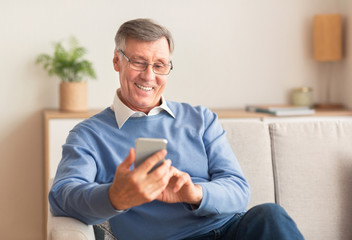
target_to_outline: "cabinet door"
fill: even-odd
[[[77,124],[85,119],[77,118],[75,119],[50,119],[48,124],[49,124],[48,128],[49,134],[49,144],[48,148],[49,152],[48,167],[48,178],[50,179],[54,178],[56,173],[57,167],[61,159],[62,155],[62,146],[65,142],[70,130]]]

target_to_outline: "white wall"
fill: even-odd
[[[338,70],[340,75],[338,84],[339,94],[339,100],[344,103],[347,107],[352,108],[352,67],[351,69],[352,63],[352,48],[351,44],[352,38],[352,26],[351,22],[352,18],[352,1],[348,0],[339,0],[339,7],[343,15],[344,33],[344,57],[339,66]]]
[[[99,80],[89,82],[89,107],[94,108],[103,108],[111,103],[114,91],[118,85],[118,78],[112,67],[112,62],[114,43],[113,38],[120,24],[127,20],[139,17],[150,17],[168,27],[174,35],[176,47],[173,59],[175,68],[170,77],[165,96],[171,100],[183,101],[213,107],[243,107],[247,104],[260,103],[287,103],[288,93],[293,87],[310,86],[317,90],[320,67],[312,60],[311,39],[312,16],[317,13],[334,12],[338,10],[339,4],[346,5],[351,9],[351,5],[348,1],[322,0],[181,0],[174,1],[156,0],[151,1],[73,0],[18,0],[10,1],[0,0],[0,27],[1,31],[0,44],[1,71],[0,106],[0,187],[1,191],[0,206],[0,239],[43,239],[43,131],[42,110],[46,108],[58,108],[58,79],[49,78],[42,68],[33,64],[38,54],[52,51],[51,43],[74,35],[89,51],[88,58],[93,61]],[[335,97],[352,107],[352,96],[343,86],[335,91]],[[340,76],[342,84],[351,87],[350,76],[352,72],[347,70]]]

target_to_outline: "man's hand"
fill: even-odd
[[[117,167],[114,180],[108,191],[110,201],[115,208],[119,210],[123,210],[155,200],[164,190],[168,184],[170,179],[171,161],[167,160],[160,166],[152,172],[148,174],[155,164],[166,156],[166,150],[162,150],[156,153],[139,166],[131,171],[130,168],[135,160],[135,150],[131,148],[129,154],[125,160]]]
[[[170,167],[170,171],[171,177],[169,182],[167,186],[163,192],[159,195],[157,199],[164,202],[170,203],[185,202],[194,205],[199,206],[203,197],[203,193],[201,185],[195,185],[192,181],[190,175],[177,169],[173,167]]]

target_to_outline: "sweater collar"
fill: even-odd
[[[120,99],[117,94],[117,90],[114,96],[113,104],[111,106],[111,110],[113,110],[115,114],[116,121],[119,128],[121,128],[124,124],[129,118],[135,118],[149,116],[153,116],[158,114],[163,111],[166,111],[171,117],[175,118],[174,114],[168,106],[166,101],[164,97],[162,95],[161,100],[161,105],[157,106],[150,110],[150,111],[147,115],[143,112],[135,111],[126,106]]]

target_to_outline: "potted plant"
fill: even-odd
[[[86,111],[88,110],[87,97],[87,87],[86,80],[90,78],[95,79],[96,75],[91,63],[87,60],[83,59],[83,57],[87,52],[84,47],[79,46],[78,41],[72,36],[69,41],[69,47],[66,49],[60,41],[54,45],[54,53],[51,55],[45,54],[41,54],[37,57],[36,62],[38,64],[42,64],[44,68],[50,76],[55,75],[61,79],[60,88],[60,110],[64,111],[79,112]]]

